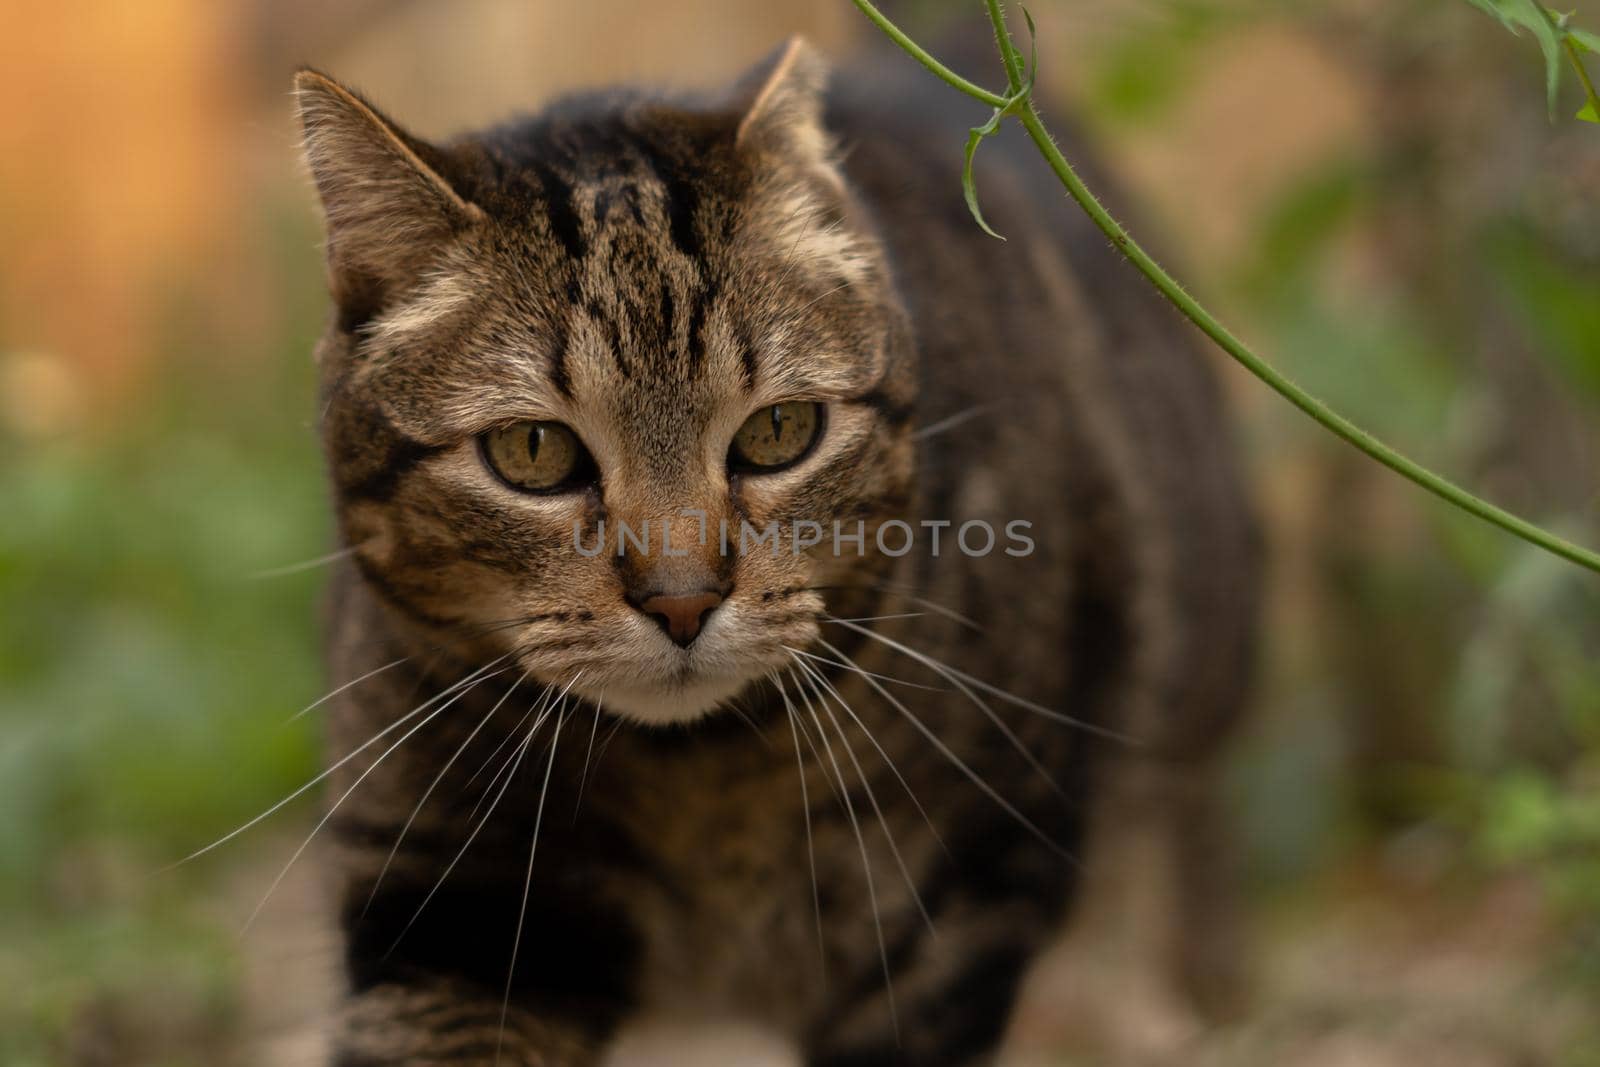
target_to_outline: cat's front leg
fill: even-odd
[[[336,1019],[330,1067],[584,1067],[596,1063],[600,1038],[577,1010],[542,1012],[504,1001],[499,995],[461,982],[441,978],[379,984],[349,998]]]

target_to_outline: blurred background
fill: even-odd
[[[0,2],[0,412],[0,990],[0,1063],[10,1066],[314,1063],[313,1020],[334,956],[320,916],[314,861],[292,873],[247,933],[239,929],[316,814],[315,792],[195,862],[164,868],[290,794],[318,768],[317,716],[290,717],[324,691],[318,659],[318,567],[331,539],[314,433],[311,345],[325,314],[316,206],[298,161],[288,88],[293,66],[307,60],[361,87],[418,133],[432,137],[532,108],[562,89],[626,79],[712,86],[797,30],[842,56],[873,32],[847,1],[421,0],[88,0],[55,6]],[[1257,701],[1235,757],[1229,802],[1244,846],[1255,990],[1246,1014],[1208,1036],[1189,1063],[1222,1065],[1600,1065],[1600,582],[1435,503],[1327,436],[1231,366],[1224,368],[1269,529],[1272,576]],[[1458,0],[1033,0],[1053,111],[1082,123],[1182,280],[1271,357],[1345,414],[1492,499],[1592,546],[1600,534],[1600,128],[1546,116],[1537,48]],[[1068,1064],[1046,977],[1015,1032],[1017,1062]],[[896,9],[921,34],[986,34],[980,4],[925,0]]]

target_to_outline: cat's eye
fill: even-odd
[[[526,421],[486,432],[481,439],[482,452],[488,465],[506,483],[522,491],[544,493],[566,491],[592,481],[594,477],[594,462],[572,430],[559,423]]]
[[[762,408],[750,416],[734,435],[729,456],[730,468],[749,471],[771,471],[789,466],[806,455],[820,435],[824,419],[824,405],[807,401],[791,401]]]

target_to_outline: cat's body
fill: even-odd
[[[812,1064],[982,1063],[997,1045],[1026,964],[1057,934],[1082,866],[1095,869],[1090,813],[1169,838],[1179,875],[1192,783],[1203,782],[1242,691],[1254,594],[1252,535],[1213,386],[1190,340],[1022,152],[986,149],[980,177],[986,215],[1008,244],[974,227],[955,186],[962,127],[932,95],[835,90],[824,125],[844,154],[837,171],[818,132],[813,61],[792,47],[725,103],[699,108],[599,96],[443,151],[408,140],[320,75],[301,76],[311,155],[329,213],[337,321],[323,342],[328,450],[352,563],[335,582],[331,661],[337,682],[377,672],[333,701],[334,754],[366,748],[336,774],[333,796],[352,989],[336,1037],[336,1064],[590,1064],[636,1018],[752,1022],[787,1037]],[[520,498],[482,475],[467,427],[561,415],[596,456],[599,484],[573,495]],[[778,474],[718,474],[727,436],[749,410],[790,397],[825,398],[828,414],[813,454]],[[867,521],[865,558],[850,540],[776,558],[698,547],[678,509],[752,522]],[[705,580],[722,602],[680,656],[634,604],[663,583],[680,593]],[[573,522],[593,541],[599,522],[669,520],[687,556],[574,552]],[[948,521],[935,559],[927,526],[903,558],[877,550],[873,529],[887,518]],[[957,528],[978,519],[998,534],[987,555],[962,551]],[[1029,523],[1030,555],[1005,533],[1015,520]],[[721,681],[747,657],[753,680]]]

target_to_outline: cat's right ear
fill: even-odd
[[[737,146],[761,148],[808,163],[822,163],[830,152],[823,126],[823,92],[828,76],[828,66],[819,53],[801,36],[793,36],[743,75],[733,88],[734,101],[743,111],[735,136]]]
[[[412,283],[452,237],[484,219],[483,211],[465,198],[440,172],[446,162],[441,151],[404,131],[356,93],[320,72],[304,67],[295,75],[294,90],[304,135],[304,153],[321,200],[326,221],[328,265],[333,294],[348,324],[363,323],[381,310],[393,290]]]

